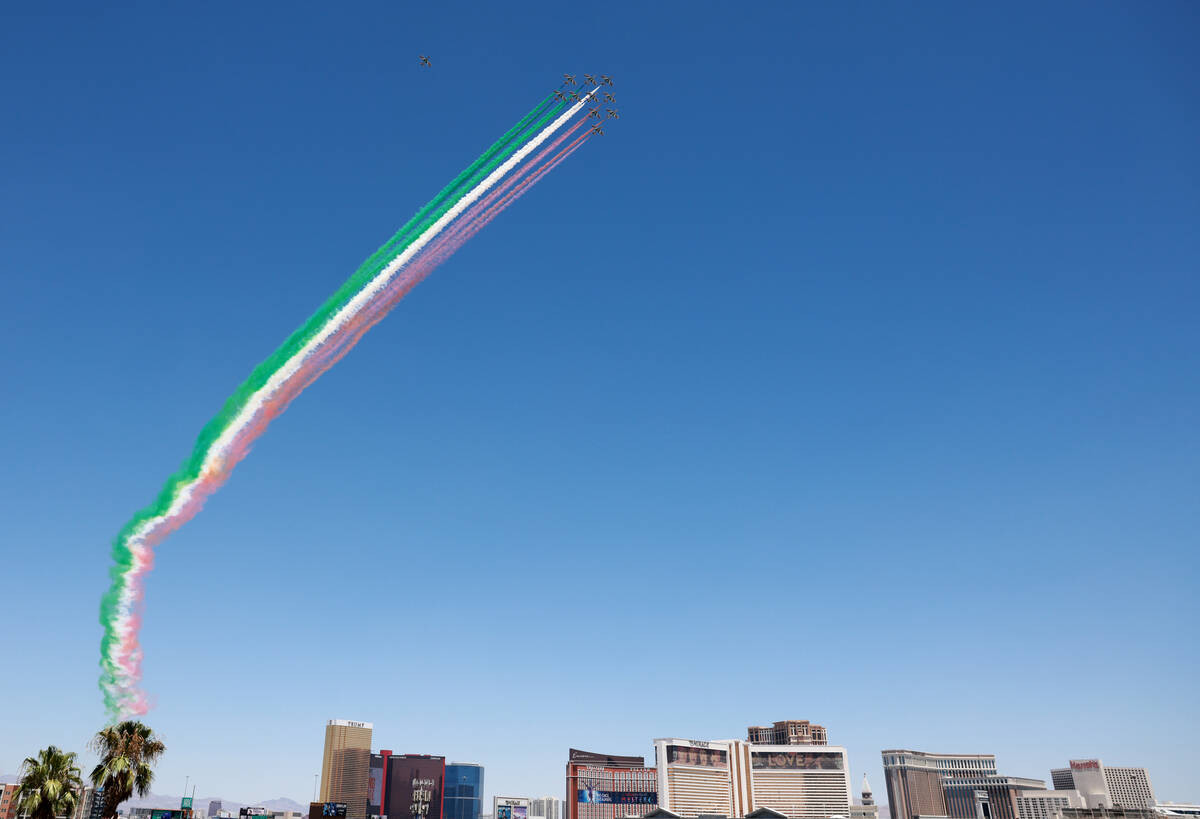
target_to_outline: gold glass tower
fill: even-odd
[[[366,819],[370,754],[373,723],[342,720],[330,720],[326,727],[320,789],[320,802],[343,802],[347,807],[347,819]]]

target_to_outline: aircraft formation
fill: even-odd
[[[601,103],[616,104],[615,94],[606,89],[613,86],[613,80],[609,75],[601,74],[597,76],[584,73],[582,85],[577,82],[577,75],[564,73],[562,87],[554,92],[554,96],[558,101],[576,103],[584,100],[589,106],[585,119],[595,120],[589,132],[599,135],[605,134],[601,123],[606,119],[620,119],[617,108],[604,108],[602,114]]]
[[[604,131],[600,123],[605,119],[619,119],[619,114],[616,108],[605,108],[601,114],[601,87],[613,87],[613,80],[609,75],[601,74],[597,76],[585,73],[582,85],[577,82],[576,75],[565,73],[562,87],[554,92],[555,99],[561,102],[577,103],[582,100],[596,107],[589,107],[585,118],[596,120],[590,129],[591,133],[603,135]],[[615,104],[616,100],[615,94],[605,89],[602,93],[603,103]],[[419,55],[419,64],[423,67],[432,67],[431,58],[426,55]]]

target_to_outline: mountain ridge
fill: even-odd
[[[295,811],[307,816],[309,807],[289,798],[281,796],[266,800],[246,803],[214,795],[193,798],[193,809],[207,812],[209,803],[213,801],[221,801],[223,810],[235,812],[244,807],[263,807],[273,811]],[[147,808],[176,809],[180,807],[181,797],[176,795],[151,793],[143,797],[134,797],[121,804],[121,808]]]

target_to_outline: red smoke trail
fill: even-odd
[[[434,246],[443,246],[471,225],[476,216],[503,195],[525,176],[538,167],[546,157],[573,133],[586,123],[586,119],[580,119],[541,151],[463,214],[453,225],[426,248],[421,255],[429,253]]]
[[[438,263],[451,254],[488,224],[502,211],[522,196],[531,187],[560,164],[586,141],[591,132],[581,135],[552,159],[509,192],[503,199],[486,212],[471,221],[443,244],[433,243],[425,250],[438,256]],[[459,237],[467,234],[460,241]]]
[[[366,330],[372,326],[418,283],[512,202],[517,198],[510,195],[496,208],[484,210],[534,170],[533,175],[523,180],[517,190],[526,190],[577,148],[581,140],[577,138],[565,151],[561,151],[539,168],[540,163],[568,137],[587,121],[580,120],[522,166],[492,192],[471,206],[454,224],[435,239],[374,298],[310,359],[320,374],[344,354],[343,348],[352,347]],[[312,382],[311,378],[300,389]]]
[[[537,182],[579,148],[590,133],[582,135],[522,181],[501,200],[486,211],[481,212],[486,202],[482,200],[471,207],[456,224],[456,229],[435,239],[376,298],[345,325],[338,335],[312,357],[314,366],[325,368],[340,359],[345,350],[357,343],[359,338],[385,315],[417,284]],[[510,187],[527,172],[522,172],[506,183],[505,187]]]
[[[590,131],[579,136],[542,166],[526,176],[527,171],[516,175],[507,183],[508,193],[485,211],[488,196],[474,204],[463,216],[458,229],[431,242],[373,301],[347,322],[337,335],[305,361],[295,375],[266,400],[250,422],[240,432],[231,444],[229,455],[222,463],[210,483],[208,474],[202,478],[193,495],[197,500],[187,517],[193,516],[208,495],[222,484],[234,465],[247,455],[254,442],[303,390],[337,362],[411,290],[478,232],[583,144],[590,135]],[[577,127],[582,121],[536,157],[539,161]],[[525,176],[519,184],[514,183]]]
[[[372,326],[418,283],[514,202],[582,145],[591,133],[581,135],[550,160],[509,191],[506,196],[483,213],[479,213],[477,208],[473,207],[464,215],[463,226],[453,234],[431,242],[408,270],[381,293],[379,298],[358,315],[371,323],[358,334]]]

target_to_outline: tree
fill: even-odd
[[[37,757],[26,758],[21,766],[16,794],[16,811],[19,816],[27,814],[34,819],[52,819],[63,816],[71,816],[76,808],[83,785],[80,768],[76,765],[77,755],[73,752],[66,752],[54,746],[50,746],[38,752]]]
[[[137,721],[127,720],[107,727],[97,733],[90,744],[91,748],[99,754],[100,760],[90,775],[99,799],[102,791],[104,819],[115,819],[119,805],[135,795],[144,796],[149,792],[154,775],[153,766],[165,750],[165,745],[147,725]]]

